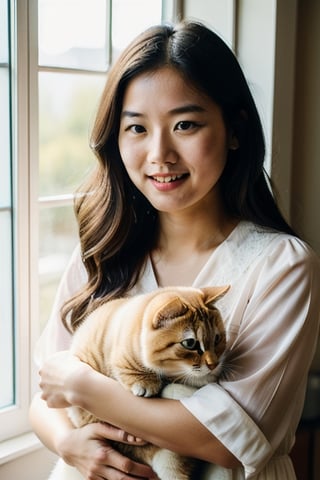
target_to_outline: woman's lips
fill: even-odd
[[[181,185],[184,181],[188,174],[168,174],[162,175],[164,174],[160,175],[155,175],[149,176],[150,180],[157,190],[162,191],[170,191],[176,188]]]

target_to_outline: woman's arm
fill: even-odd
[[[75,396],[82,407],[92,412],[99,417],[107,417],[107,421],[130,432],[134,435],[143,438],[149,442],[176,452],[182,455],[196,457],[220,465],[226,468],[235,468],[240,465],[237,459],[225,448],[223,444],[206,429],[179,401],[166,399],[137,397],[125,389],[117,382],[104,376],[96,371],[87,371],[84,377],[80,375]],[[111,399],[105,403],[104,399]]]
[[[101,423],[90,424],[76,430],[71,423],[64,409],[50,409],[37,393],[33,400],[30,409],[30,421],[35,432],[46,447],[63,458],[65,462],[77,468],[85,478],[107,478],[111,479],[156,478],[150,467],[132,461],[114,450],[108,441],[110,439],[127,443],[142,444],[141,440],[137,439],[123,431],[110,425]]]
[[[59,447],[60,440],[62,441],[63,437],[68,435],[73,429],[73,427],[64,409],[52,409],[48,408],[46,402],[40,398],[40,394],[36,394],[33,399],[30,407],[29,414],[31,425],[35,432],[42,442],[49,450],[62,456]]]
[[[77,405],[91,412],[97,417],[149,442],[184,455],[198,458],[229,468],[235,468],[240,465],[239,461],[182,405],[180,401],[156,398],[147,398],[137,397],[125,389],[117,382],[97,372],[68,354],[61,354],[48,361],[42,371],[42,377],[41,386],[43,390],[42,398],[52,407],[64,407],[68,405]],[[69,364],[66,370],[66,360]]]

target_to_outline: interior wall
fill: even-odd
[[[295,101],[292,172],[291,218],[294,227],[313,248],[320,257],[320,215],[319,211],[320,203],[320,98],[319,90],[320,86],[320,2],[316,0],[299,0],[298,7],[295,86]],[[320,342],[312,366],[313,370],[320,371]]]
[[[41,448],[37,450],[27,454],[1,465],[0,466],[0,480],[46,480],[48,477],[50,472],[55,464],[57,456],[55,456],[45,448]]]
[[[294,226],[320,255],[320,215],[319,211],[320,203],[320,103],[320,27],[320,2],[316,0],[299,0],[298,6],[296,70],[294,125],[292,175],[291,217]]]

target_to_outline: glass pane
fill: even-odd
[[[161,23],[162,5],[162,0],[115,0],[112,4],[112,43],[113,57],[116,57],[128,44],[135,36],[150,26]]]
[[[109,16],[109,0],[38,0],[39,16],[38,26],[39,56],[39,64],[45,66],[62,67],[80,69],[106,71],[109,61],[108,54],[109,50],[108,46]]]
[[[1,147],[0,168],[0,282],[0,340],[1,344],[0,353],[0,408],[14,404],[14,362],[13,331],[13,296],[12,231],[11,188],[11,159],[10,136],[10,107],[9,84],[9,55],[8,32],[8,4],[7,0],[0,0],[0,143]]]
[[[13,385],[14,371],[13,355],[14,351],[13,346],[13,301],[12,282],[13,284],[12,271],[12,249],[11,226],[11,211],[0,211],[0,267],[0,295],[1,299],[0,306],[0,337],[1,341],[0,356],[0,408],[6,406],[11,405],[14,401],[14,389]]]
[[[44,196],[71,193],[79,186],[87,172],[95,162],[94,157],[89,147],[89,133],[102,88],[105,82],[104,76],[64,74],[60,73],[51,73],[40,72],[39,77],[39,153],[40,160],[39,171],[39,184],[40,196]]]
[[[8,4],[7,0],[0,0],[0,63],[8,63]]]
[[[57,287],[71,254],[77,243],[77,226],[72,205],[47,208],[40,208],[39,217],[39,236],[40,234],[39,245],[40,250],[39,259],[40,302],[40,323],[42,329],[49,317]]]
[[[9,74],[7,68],[0,68],[0,143],[1,147],[0,166],[0,207],[9,206],[11,200],[10,196],[11,194],[10,187],[11,183],[10,176],[10,138],[9,121],[10,117],[9,104]]]

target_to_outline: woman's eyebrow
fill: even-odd
[[[145,116],[141,113],[136,112],[127,110],[125,110],[121,112],[121,118],[126,117],[132,118],[133,117],[141,117]]]
[[[175,114],[188,113],[197,112],[201,113],[206,112],[206,109],[203,107],[197,104],[189,104],[178,107],[177,107],[169,111],[170,114]]]
[[[182,106],[176,107],[170,110],[169,111],[168,113],[173,115],[185,113],[199,112],[200,113],[206,112],[205,108],[199,105],[195,104],[188,104]],[[128,118],[137,117],[142,117],[145,115],[144,114],[137,112],[128,110],[124,110],[121,114],[121,117],[130,117]]]

